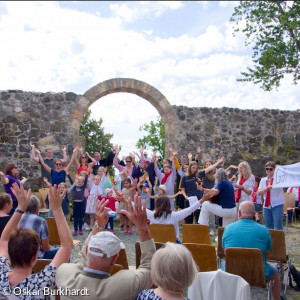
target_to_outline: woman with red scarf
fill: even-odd
[[[258,191],[258,195],[263,195],[264,200],[263,211],[263,215],[266,227],[270,229],[283,230],[284,205],[285,202],[284,197],[283,188],[272,188],[273,181],[273,177],[275,170],[276,163],[272,161],[266,162],[265,168],[267,175],[267,177],[262,178],[259,185]]]
[[[237,207],[241,203],[245,201],[251,201],[252,203],[252,193],[255,186],[255,177],[252,173],[250,165],[245,160],[238,165],[238,169],[239,173],[236,183],[233,184],[236,191],[235,196],[235,200]]]

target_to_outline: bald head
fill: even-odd
[[[255,212],[254,205],[252,202],[248,201],[243,201],[239,206],[239,219],[248,218],[248,219],[252,219],[254,215]]]

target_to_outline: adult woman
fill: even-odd
[[[4,228],[8,222],[11,216],[9,214],[12,208],[12,200],[10,195],[6,193],[1,193],[0,196],[0,238]]]
[[[10,291],[12,295],[13,293],[24,289],[35,293],[39,299],[50,299],[50,296],[44,296],[43,292],[45,287],[52,288],[55,284],[55,278],[56,270],[61,264],[69,261],[73,245],[72,237],[67,223],[64,217],[61,207],[61,202],[63,197],[57,189],[50,187],[49,192],[49,201],[52,208],[61,242],[61,247],[50,264],[45,267],[42,271],[36,274],[32,274],[32,268],[36,262],[40,242],[37,234],[33,230],[20,228],[16,229],[22,215],[26,209],[31,195],[31,191],[25,192],[21,183],[20,187],[15,183],[13,185],[13,192],[18,200],[18,206],[10,220],[7,224],[2,234],[0,241],[0,293]],[[31,299],[36,297],[31,296],[26,293],[21,293],[21,295],[18,294],[19,299]]]
[[[153,211],[147,209],[146,211],[147,213],[147,217],[150,222],[150,224],[173,224],[175,228],[175,232],[177,240],[180,244],[179,227],[178,222],[182,220],[193,212],[200,207],[200,201],[197,201],[189,207],[179,211],[175,212],[171,210],[170,199],[166,196],[162,196],[155,200],[155,210]],[[206,195],[205,195],[200,199],[205,199]]]
[[[189,250],[185,246],[167,242],[162,248],[161,248],[155,252],[151,261],[151,277],[153,282],[157,287],[156,289],[144,290],[138,294],[137,300],[144,300],[148,299],[157,300],[166,299],[179,300],[188,299],[184,297],[184,289],[188,288],[192,283],[197,272],[197,266]]]
[[[239,173],[237,180],[233,185],[236,190],[235,199],[236,203],[241,203],[245,201],[252,201],[252,193],[255,186],[255,177],[252,173],[250,165],[245,160],[238,165],[238,169]]]
[[[92,168],[96,163],[96,159],[90,156],[88,152],[86,151],[85,153],[81,153],[79,160],[77,160],[76,155],[74,159],[76,166],[77,170],[77,174],[80,174],[80,172],[85,171],[88,175]],[[74,150],[74,151],[78,151],[83,149],[79,146],[81,145],[77,145]],[[91,161],[89,164],[88,161],[88,157]]]
[[[263,211],[263,215],[265,222],[266,227],[270,229],[283,230],[284,205],[285,202],[284,197],[283,188],[272,188],[273,180],[275,169],[276,163],[273,161],[269,161],[265,164],[265,168],[267,175],[267,177],[262,178],[259,185],[258,191],[258,195],[262,195],[264,199]]]
[[[234,194],[234,189],[231,182],[227,181],[226,172],[222,167],[216,171],[215,176],[215,180],[216,184],[215,188],[211,189],[204,189],[204,193],[209,196],[204,200],[199,200],[202,204],[201,210],[198,223],[204,225],[208,225],[209,221],[209,214],[211,213],[218,216],[223,218],[223,225],[224,227],[231,223],[235,221],[237,213]],[[219,196],[219,204],[213,203],[210,201],[206,201],[217,195]]]
[[[10,163],[6,165],[4,173],[0,171],[1,182],[3,183],[5,192],[10,195],[13,201],[13,206],[10,212],[9,211],[9,215],[12,215],[18,205],[18,203],[17,199],[11,190],[13,183],[16,183],[19,187],[21,182],[25,183],[27,179],[24,176],[21,181],[18,178],[18,168],[15,164],[11,163]]]
[[[181,183],[182,193],[184,196],[186,200],[190,197],[196,197],[198,201],[202,196],[203,195],[202,190],[198,189],[196,181],[198,179],[202,180],[203,177],[212,170],[214,170],[217,166],[223,162],[224,157],[222,156],[216,163],[199,172],[198,171],[198,165],[196,161],[192,161],[189,166],[188,171],[186,176],[183,176]],[[195,216],[195,221],[197,222],[200,212],[200,210],[199,210],[192,214],[185,219],[186,224],[193,224],[193,219]],[[185,200],[185,207],[189,207],[189,202]]]

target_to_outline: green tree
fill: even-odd
[[[113,137],[113,134],[108,133],[104,133],[104,130],[102,126],[103,121],[101,117],[98,121],[90,118],[91,111],[90,109],[85,112],[82,120],[79,131],[80,135],[85,138],[85,149],[92,157],[95,152],[99,152],[101,155],[101,157],[106,157],[110,152],[112,148],[111,138]],[[113,168],[109,167],[110,174],[114,174]]]
[[[148,147],[153,151],[159,152],[161,158],[165,158],[165,129],[164,124],[161,118],[162,117],[158,117],[156,122],[152,121],[151,120],[150,124],[146,124],[142,125],[139,129],[141,132],[145,132],[148,133],[138,140],[136,146],[139,147],[137,148],[142,147],[146,149]]]
[[[235,9],[229,21],[235,22],[234,29],[234,33],[241,31],[246,34],[245,45],[254,44],[253,49],[254,51],[252,56],[254,67],[247,67],[248,72],[242,72],[243,78],[237,79],[240,81],[253,82],[260,85],[264,90],[269,91],[274,87],[278,88],[285,75],[290,74],[293,76],[293,82],[295,85],[300,78],[299,60],[300,44],[299,32],[300,32],[300,1],[240,1],[240,3]]]

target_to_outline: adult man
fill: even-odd
[[[140,197],[135,197],[134,202],[134,209],[131,203],[129,203],[130,213],[124,210],[120,211],[127,216],[135,225],[136,229],[141,241],[141,264],[137,270],[123,270],[118,272],[112,276],[110,276],[111,271],[117,260],[119,252],[123,245],[117,237],[110,232],[103,231],[109,217],[105,207],[108,202],[103,200],[98,201],[96,208],[96,217],[97,221],[94,226],[92,232],[88,237],[75,263],[64,264],[57,270],[56,279],[56,283],[59,288],[66,289],[82,289],[87,288],[88,296],[89,299],[136,299],[138,293],[144,289],[152,287],[152,282],[150,272],[151,259],[155,251],[155,245],[153,240],[150,240],[150,236],[147,225],[146,207],[142,208]],[[64,299],[81,299],[85,297],[68,295]]]
[[[46,154],[46,158],[44,158],[44,160],[45,164],[49,166],[52,169],[54,169],[54,162],[53,155],[53,151],[51,148],[47,148],[45,152]],[[44,167],[41,164],[41,174],[42,184],[43,182],[43,178],[46,177],[49,183],[50,182],[51,183],[52,182],[51,175],[50,173],[46,171]],[[31,143],[30,142],[31,150],[31,159],[39,163],[40,163],[39,159],[36,155],[35,149],[35,145]],[[62,148],[63,158],[61,159],[62,163],[66,163],[68,160],[66,152],[66,146],[65,146]]]
[[[222,239],[222,244],[226,254],[226,248],[236,247],[247,248],[257,248],[261,250],[263,257],[265,273],[266,280],[272,280],[275,282],[272,286],[272,295],[275,300],[280,299],[280,283],[276,267],[266,262],[268,258],[269,251],[271,250],[271,238],[270,234],[268,230],[265,226],[259,224],[253,220],[254,215],[255,211],[253,202],[248,201],[244,201],[239,205],[239,209],[238,213],[239,221],[233,223],[229,225],[225,228],[224,233]]]
[[[96,161],[95,165],[93,167],[93,174],[96,175],[97,175],[97,171],[100,166],[107,167],[113,164],[113,160],[115,155],[113,151],[111,151],[106,158],[101,159],[101,156],[99,152],[95,152],[94,154],[94,158]],[[89,161],[90,163],[90,160]]]

